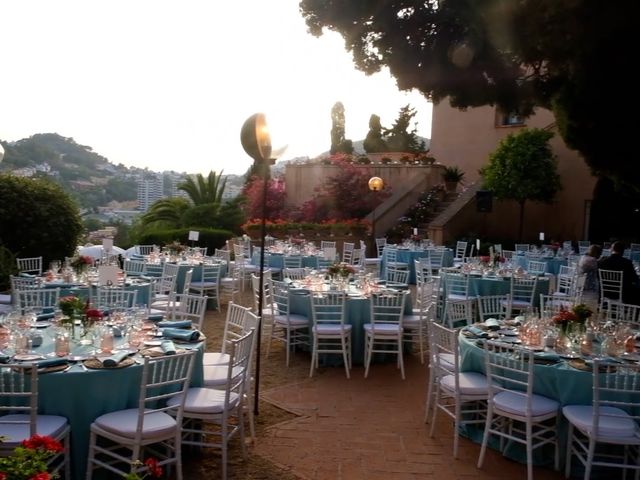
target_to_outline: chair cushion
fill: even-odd
[[[403,318],[403,327],[410,328],[416,328],[418,327],[426,321],[426,316],[423,316],[421,320],[420,315],[405,315]]]
[[[352,328],[352,325],[327,324],[319,324],[313,327],[313,332],[320,335],[341,335],[344,333],[351,332]]]
[[[527,301],[514,299],[511,302],[512,307],[521,308],[525,308],[530,307],[532,306],[531,302]]]
[[[203,372],[203,385],[206,387],[223,388],[226,386],[228,373],[228,366],[218,366],[204,365]],[[233,372],[233,377],[235,378],[242,373],[242,368],[236,367]]]
[[[598,432],[598,437],[614,437],[620,439],[629,437],[633,437],[635,443],[640,442],[640,438],[636,435],[640,433],[633,419],[624,411],[618,408],[605,406],[600,407],[601,414],[599,419]],[[592,434],[593,410],[593,406],[589,405],[569,405],[562,408],[564,416],[574,425],[581,430]],[[621,417],[602,416],[602,414],[609,415],[620,415]]]
[[[137,408],[117,411],[108,413],[100,416],[94,420],[94,424],[105,431],[131,438],[135,437],[139,410]],[[175,419],[169,415],[163,412],[156,412],[145,415],[143,426],[142,439],[160,438],[172,435],[177,427]]]
[[[488,392],[488,384],[486,376],[477,372],[461,372],[458,374],[459,378],[459,392],[461,395],[480,396],[487,396]],[[440,380],[442,387],[452,392],[455,392],[455,376],[453,375],[446,375]]]
[[[195,281],[190,283],[190,288],[201,289],[214,288],[219,284],[216,282],[199,281]]]
[[[30,438],[30,416],[23,414],[12,414],[1,417],[3,422],[28,422],[11,424],[0,423],[0,436],[3,437],[2,443],[6,446],[20,443],[24,440]],[[36,431],[38,435],[49,436],[56,438],[62,433],[68,425],[66,418],[61,416],[47,415],[37,415]]]
[[[464,295],[456,294],[448,294],[447,297],[448,300],[455,301],[457,300],[460,301],[468,300],[470,297]]]
[[[228,365],[230,358],[229,354],[218,352],[205,352],[203,355],[203,365],[210,365],[214,366],[221,365],[219,366]]]
[[[0,304],[10,304],[12,303],[12,299],[11,295],[4,294],[0,294]]]
[[[505,412],[521,416],[526,416],[526,395],[522,392],[502,391],[494,396],[493,400],[496,408]],[[531,415],[535,417],[550,414],[558,411],[559,405],[557,401],[551,399],[537,394],[532,394]]]
[[[374,324],[368,323],[363,326],[365,332],[369,333],[393,335],[397,335],[402,332],[402,328],[397,324],[392,324],[378,323]]]
[[[286,326],[288,324],[294,326],[307,326],[309,323],[309,318],[302,315],[296,314],[290,314],[288,319],[286,315],[276,315],[274,318],[275,323],[282,326],[282,325]]]
[[[184,411],[184,415],[188,417],[189,413],[202,414],[219,414],[224,411],[225,403],[225,390],[221,390],[208,388],[189,388],[186,395]],[[230,392],[229,405],[231,409],[238,404],[240,396],[234,392]],[[167,403],[168,406],[177,406],[179,403],[179,398],[173,397]]]

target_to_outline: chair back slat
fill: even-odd
[[[154,413],[172,411],[176,416],[176,424],[181,426],[185,395],[192,373],[196,351],[188,350],[181,353],[153,358],[145,357],[143,367],[139,392],[137,425],[136,432],[136,443],[141,443],[143,431],[143,427],[147,418]],[[174,405],[167,405],[167,401],[174,397],[179,398],[182,402],[179,409]]]

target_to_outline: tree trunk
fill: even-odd
[[[525,202],[524,200],[519,202],[520,210],[519,230],[518,235],[519,242],[522,243],[523,241],[523,232],[524,222],[525,206]]]

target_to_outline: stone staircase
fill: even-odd
[[[442,201],[438,203],[432,213],[427,217],[426,221],[418,226],[419,232],[424,233],[428,232],[430,224],[444,212],[448,209],[453,202],[459,197],[460,193],[458,192],[446,192],[445,196]]]

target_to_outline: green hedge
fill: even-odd
[[[192,228],[181,229],[159,230],[151,232],[147,232],[140,235],[139,240],[139,244],[153,244],[161,246],[176,241],[185,245],[190,245],[191,243],[188,239],[190,230],[195,230]],[[208,251],[211,255],[216,248],[222,248],[226,243],[226,241],[234,236],[232,232],[227,230],[198,228],[199,234],[199,240],[193,243],[198,247],[208,247]]]

